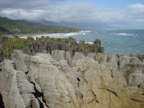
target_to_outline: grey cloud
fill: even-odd
[[[49,5],[55,3],[56,1],[60,1],[58,0],[0,0],[0,9],[6,8],[4,9],[9,8],[14,9],[18,8],[25,9],[33,9],[45,6],[45,5]]]
[[[29,10],[29,11],[21,9],[12,9],[14,10],[10,9],[5,9],[7,10],[2,10],[0,13],[1,16],[7,17],[11,19],[20,19],[33,20],[37,20],[41,19],[41,17],[46,13],[42,10]]]
[[[83,23],[96,24],[100,23],[105,24],[103,23],[110,25],[114,27],[130,27],[135,25],[136,26],[143,27],[144,29],[144,4],[137,4],[129,5],[127,8],[123,9],[116,10],[112,9],[101,9],[97,8],[91,4],[90,5],[87,1],[89,0],[85,0],[85,2],[80,1],[82,0],[75,1],[77,0],[72,0],[76,2],[72,2],[68,4],[62,3],[62,4],[58,2],[62,2],[59,0],[31,0],[31,3],[29,0],[25,0],[25,1],[16,3],[20,6],[15,6],[10,8],[1,9],[0,14],[1,16],[5,16],[14,19],[18,19],[37,20],[44,19],[49,21],[60,22],[66,22]],[[18,1],[20,0],[11,0],[14,2]],[[1,1],[0,1],[1,4],[3,2]],[[7,2],[8,0],[4,1]]]

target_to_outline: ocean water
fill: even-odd
[[[91,44],[96,39],[100,39],[104,48],[106,54],[139,54],[144,54],[144,30],[85,30],[87,31],[82,31],[75,33],[59,33],[45,34],[29,35],[32,36],[34,38],[44,36],[64,38],[71,37],[75,38],[77,41],[84,40],[86,42]],[[26,38],[28,36],[22,36],[22,38]]]
[[[138,54],[144,54],[144,30],[97,30],[89,32],[84,32],[84,31],[80,34],[72,36],[74,38],[78,41],[83,40],[86,42],[90,43],[94,41],[94,40],[98,38],[99,39],[101,40],[102,44],[103,48],[104,46],[105,53],[110,54],[133,54],[131,53]]]

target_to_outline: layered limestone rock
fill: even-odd
[[[76,52],[73,57],[70,52],[61,50],[55,50],[51,52],[51,55],[47,53],[39,53],[33,56],[26,55],[21,51],[15,51],[12,55],[12,60],[6,60],[0,64],[0,104],[5,108],[143,108],[144,104],[144,62],[136,56],[108,55],[103,54],[89,53],[86,57],[81,53]]]

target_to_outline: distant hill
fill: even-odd
[[[0,27],[0,34],[9,34],[10,32],[6,29],[4,27]]]
[[[48,26],[53,27],[64,27],[64,25],[59,23],[53,22],[51,21],[42,20],[38,21],[38,23]]]
[[[52,33],[67,32],[71,32],[78,31],[78,29],[68,27],[64,27],[56,26],[56,22],[55,24],[54,22],[55,26],[52,26],[52,21],[50,26],[49,24],[48,26],[48,22],[47,25],[42,24],[34,22],[27,21],[23,20],[12,20],[5,17],[0,17],[0,33],[3,34],[17,34],[32,33]]]

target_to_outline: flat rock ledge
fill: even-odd
[[[11,58],[13,60],[4,60],[0,65],[0,108],[144,108],[144,60],[143,60],[136,56],[116,55],[107,55],[100,53],[89,53],[86,57],[82,53],[76,52],[72,57],[69,51],[57,50],[52,50],[51,55],[47,53],[38,53],[32,56],[25,54],[21,51],[15,50]]]

